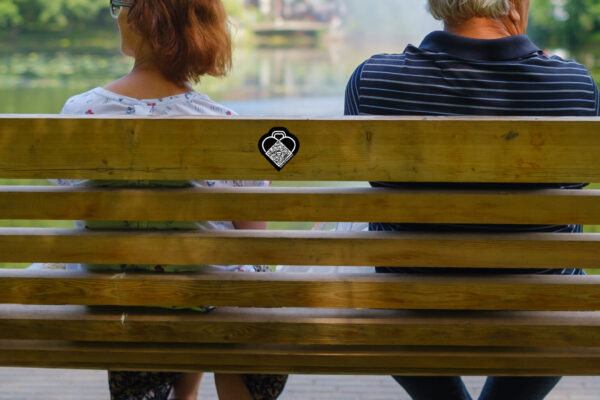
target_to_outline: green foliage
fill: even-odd
[[[566,0],[562,2],[551,0],[536,0],[531,2],[531,25],[529,33],[537,42],[544,46],[578,49],[596,45],[600,42],[600,2],[596,0]]]
[[[78,21],[87,21],[94,20],[102,10],[107,10],[107,0],[55,0],[51,1],[43,0],[35,0],[40,7],[41,11],[39,15],[39,22],[46,24],[53,24],[59,27],[66,27],[71,20]]]
[[[0,27],[19,28],[26,31],[35,31],[62,30],[73,25],[83,25],[94,28],[107,27],[107,22],[110,18],[108,12],[108,0],[0,0]],[[244,16],[244,0],[223,0],[230,15],[240,21]]]
[[[223,0],[226,9],[229,16],[239,20],[243,19],[244,15],[246,11],[245,9],[245,5],[243,0]]]
[[[22,30],[39,30],[43,31],[64,29],[74,24],[82,24],[92,22],[97,22],[99,16],[104,10],[108,16],[108,2],[103,0],[0,0],[0,26],[15,28],[19,28]]]
[[[23,21],[23,19],[16,4],[15,4],[13,0],[0,0],[0,27],[14,27],[20,25]]]

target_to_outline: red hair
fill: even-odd
[[[231,38],[226,11],[221,0],[135,0],[128,13],[128,22],[144,39],[150,46],[158,66],[167,79],[180,84],[190,81],[197,82],[203,74],[219,77],[226,75],[232,64]]]

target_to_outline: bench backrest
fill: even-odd
[[[480,118],[356,118],[337,120],[281,120],[233,118],[131,118],[0,116],[0,178],[10,179],[213,180],[463,182],[510,182],[529,183],[600,182],[600,119]],[[600,235],[594,234],[458,234],[294,231],[128,232],[81,231],[70,229],[2,228],[0,232],[0,262],[59,262],[167,264],[233,264],[507,268],[599,268]],[[600,309],[600,277],[534,276],[475,277],[409,276],[311,276],[286,274],[123,275],[0,270],[0,304],[136,306],[193,306],[298,307],[364,309],[595,311]],[[358,187],[343,188],[127,189],[5,186],[0,188],[0,219],[191,221],[211,220],[535,224],[600,224],[600,190],[465,191],[447,190],[399,190]],[[478,335],[465,328],[473,318],[465,315],[451,323],[454,335],[417,317],[405,321],[404,334],[386,332],[386,313],[364,315],[371,322],[348,334],[349,325],[327,324],[315,334],[310,315],[299,312],[293,322],[286,313],[271,321],[269,343],[314,345],[331,344],[358,345],[373,343],[375,335],[383,335],[380,345],[489,346],[496,343],[559,347],[571,345],[575,338],[581,346],[596,346],[600,323],[593,313],[579,314],[576,325],[568,314],[505,316],[483,325]],[[143,333],[143,318],[136,329],[120,330],[117,320],[101,329],[97,319],[84,319],[79,328],[44,325],[44,335],[25,334],[30,339],[57,335],[67,340],[101,340],[109,334],[118,341],[195,341],[203,331],[202,341],[212,343],[238,343],[245,340],[218,332],[206,333],[206,324],[217,320],[197,320],[175,339],[170,329]],[[298,154],[279,171],[259,151],[259,140],[277,127],[284,127],[298,140]],[[5,339],[23,338],[25,328],[39,327],[39,319],[20,324],[14,313],[5,314]],[[229,329],[248,329],[255,317],[249,309],[246,318],[230,324]],[[493,331],[494,323],[512,327],[517,336]]]

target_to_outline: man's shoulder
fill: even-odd
[[[378,72],[382,70],[397,68],[406,64],[407,56],[415,53],[408,53],[408,49],[401,53],[382,53],[374,54],[364,61],[356,68],[352,77],[352,81],[359,82],[365,73],[372,72]]]
[[[368,58],[364,63],[366,65],[372,65],[383,64],[381,63],[392,65],[401,64],[405,64],[407,60],[411,58],[418,57],[422,51],[418,48],[412,46],[408,46],[402,53],[381,53],[375,54]]]
[[[533,54],[529,57],[517,60],[512,60],[507,62],[519,63],[525,65],[529,65],[533,67],[546,67],[553,70],[558,73],[568,72],[592,76],[585,66],[573,59],[569,59],[563,55],[546,53],[541,51]]]
[[[440,57],[444,57],[448,58],[448,55],[444,53],[435,53],[412,45],[408,45],[403,52],[378,53],[371,56],[361,65],[363,71],[376,73],[381,72],[398,70],[405,67],[412,71],[422,66],[429,67]]]

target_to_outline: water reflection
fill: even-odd
[[[263,48],[239,45],[234,55],[234,68],[228,77],[223,79],[205,78],[196,86],[197,90],[208,95],[217,101],[225,103],[243,115],[300,116],[340,116],[343,111],[343,100],[347,81],[356,66],[373,54],[387,52],[402,52],[409,41],[405,40],[384,42],[378,41],[376,45],[355,45],[340,41],[333,41],[314,48]],[[131,67],[131,60],[117,54],[70,54],[65,51],[53,54],[20,54],[0,55],[0,113],[58,113],[68,97],[95,87],[104,85],[128,72]],[[591,68],[596,58],[591,54],[579,59]],[[414,44],[419,44],[421,37],[407,39]]]
[[[234,67],[229,76],[223,79],[206,77],[195,88],[221,102],[226,102],[247,115],[341,115],[343,98],[348,79],[357,65],[370,55],[379,52],[400,52],[405,48],[406,42],[380,44],[375,48],[365,46],[356,48],[338,41],[316,48],[264,48],[240,46],[234,55]],[[37,54],[0,55],[0,113],[58,113],[68,97],[97,86],[102,86],[128,72],[132,62],[119,55],[84,55],[60,53],[51,55]]]
[[[222,100],[268,99],[278,97],[295,97],[339,95],[344,88],[353,69],[372,52],[369,48],[353,49],[340,44],[332,44],[323,48],[305,48],[253,49],[237,52],[235,59],[235,67],[229,79],[219,83],[226,84],[219,89],[216,81],[214,87],[209,87],[209,91],[213,93]],[[396,46],[403,49],[405,43],[401,43]]]

